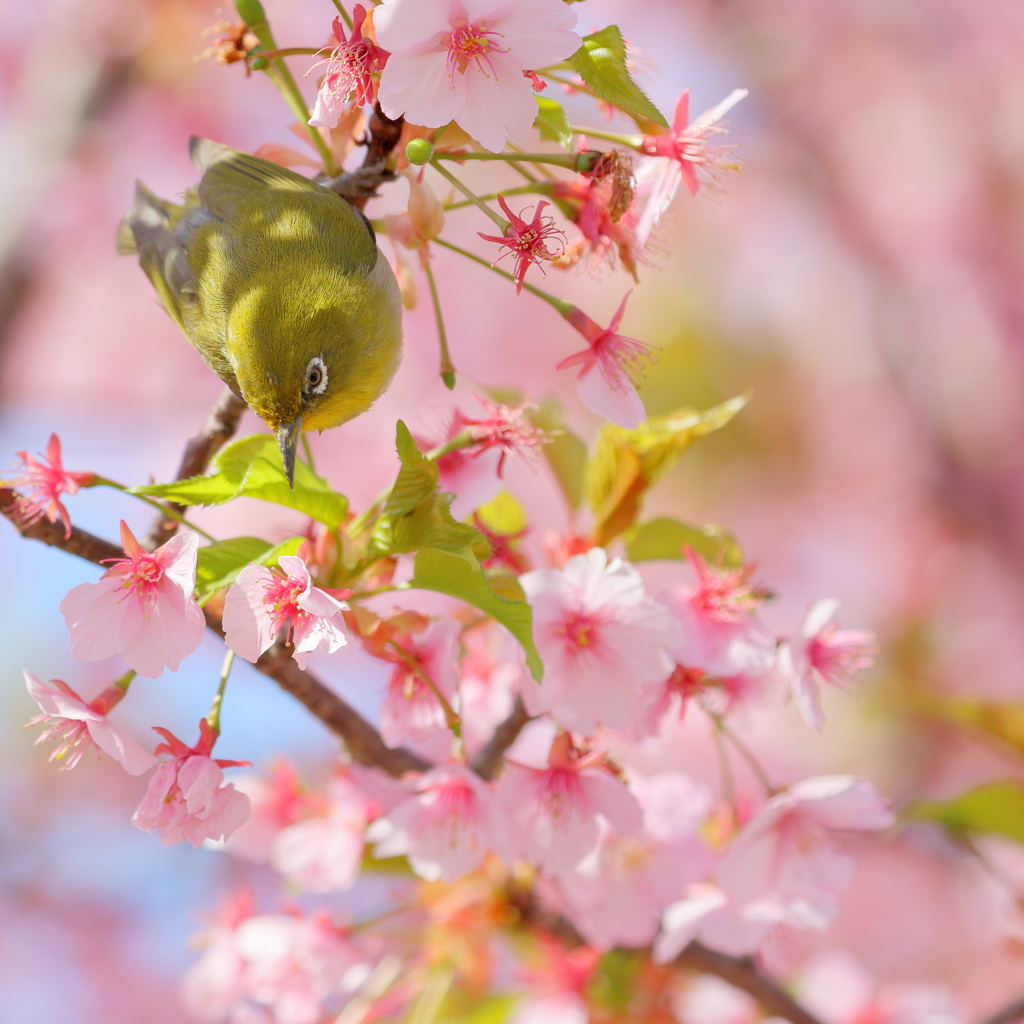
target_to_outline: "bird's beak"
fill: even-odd
[[[276,432],[276,435],[281,453],[284,470],[290,487],[294,488],[294,472],[297,446],[302,432],[302,417],[298,416],[292,423],[281,425]]]

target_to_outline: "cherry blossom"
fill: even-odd
[[[323,646],[331,654],[348,642],[340,626],[340,614],[348,606],[313,585],[306,562],[299,556],[280,556],[277,569],[251,564],[242,570],[226,595],[223,620],[226,644],[239,656],[253,663],[274,644],[283,629],[287,640],[293,647],[292,655],[299,667],[304,669],[308,653]]]
[[[502,855],[508,860],[527,860],[553,875],[571,870],[598,845],[601,830],[600,815],[612,829],[623,835],[638,835],[642,824],[642,809],[626,786],[599,765],[600,754],[574,760],[570,755],[568,738],[562,733],[552,744],[547,768],[536,768],[510,763],[506,774],[498,784],[495,795],[495,810],[503,825],[499,838]]]
[[[437,128],[454,120],[486,149],[499,153],[508,138],[522,138],[532,127],[537,111],[532,85],[522,72],[545,67],[568,57],[581,46],[581,38],[572,30],[576,22],[576,12],[559,0],[528,0],[499,4],[483,0],[386,0],[373,11],[377,41],[392,52],[379,83],[379,101],[388,117],[404,116],[414,124]]]
[[[155,729],[167,742],[158,746],[155,752],[171,754],[170,758],[159,765],[151,779],[146,794],[132,818],[133,825],[145,831],[157,831],[162,845],[172,845],[186,841],[198,848],[205,839],[226,840],[250,815],[250,801],[231,784],[223,785],[223,767],[245,765],[249,763],[210,758],[216,735],[205,718],[200,723],[200,737],[194,747],[188,747],[167,730],[159,727]]]
[[[433,622],[425,632],[415,637],[409,634],[397,636],[386,655],[393,664],[381,713],[381,735],[388,747],[396,747],[407,741],[420,742],[445,729],[446,722],[443,708],[431,686],[430,682],[449,700],[457,687],[456,666],[459,624],[450,618]]]
[[[574,305],[562,315],[587,341],[588,347],[562,360],[555,368],[559,370],[580,365],[577,386],[579,397],[588,408],[626,429],[634,429],[646,420],[646,413],[636,389],[636,381],[642,374],[643,367],[653,361],[652,345],[616,333],[624,316],[626,303],[631,293],[626,294],[607,328],[602,328]]]
[[[658,159],[648,187],[649,195],[637,228],[637,234],[642,243],[646,242],[653,228],[671,204],[679,187],[683,182],[691,195],[697,195],[702,188],[713,196],[722,192],[722,180],[726,172],[739,170],[741,164],[730,154],[733,147],[713,145],[710,138],[729,133],[719,122],[728,111],[748,95],[746,89],[736,89],[717,105],[689,122],[689,88],[677,99],[671,130],[667,134],[644,136],[640,143],[642,153]]]
[[[19,522],[25,527],[45,517],[49,522],[54,523],[59,519],[65,527],[65,537],[69,538],[71,534],[71,523],[69,513],[59,498],[62,493],[73,495],[82,487],[89,487],[95,478],[94,473],[68,471],[63,468],[61,454],[61,443],[57,434],[52,433],[45,455],[48,465],[23,450],[16,454],[22,463],[22,472],[7,482],[10,487],[20,487],[32,489],[29,495],[18,495],[13,506]]]
[[[229,853],[255,863],[267,863],[274,840],[281,830],[312,813],[322,813],[325,809],[325,801],[320,794],[310,793],[305,790],[292,763],[283,757],[273,762],[265,775],[256,772],[236,774],[233,782],[235,789],[250,798],[251,816],[226,841],[225,847]]]
[[[846,677],[873,664],[877,647],[874,633],[862,630],[838,630],[837,621],[838,602],[832,599],[823,599],[812,606],[793,636],[779,648],[777,673],[789,688],[798,707],[806,720],[813,728],[820,730],[824,721],[819,689],[824,684],[841,687]]]
[[[367,10],[361,5],[356,3],[352,9],[352,32],[350,38],[346,38],[344,27],[340,18],[333,19],[332,30],[336,44],[327,58],[312,67],[327,63],[328,67],[320,86],[313,111],[308,123],[314,127],[335,128],[350,102],[359,106],[372,104],[375,98],[374,75],[382,70],[389,54],[361,33]]]
[[[489,401],[477,395],[473,395],[489,415],[483,418],[472,418],[460,413],[459,418],[463,426],[469,428],[474,444],[467,450],[475,455],[496,448],[501,454],[498,466],[498,475],[501,476],[506,457],[513,453],[529,458],[535,457],[540,445],[550,442],[551,438],[542,430],[531,423],[525,415],[527,410],[537,408],[534,403],[526,401],[513,406]]]
[[[541,200],[537,205],[532,220],[528,222],[510,209],[503,196],[498,196],[498,202],[511,224],[503,237],[477,233],[485,240],[496,243],[506,250],[499,259],[511,254],[515,260],[514,278],[516,282],[517,295],[521,293],[526,272],[532,264],[543,270],[542,263],[556,259],[564,249],[565,234],[556,227],[552,217],[543,215],[543,211],[550,204]],[[547,239],[558,239],[560,235],[561,243],[556,251],[549,250]]]
[[[37,744],[55,738],[61,740],[48,760],[68,759],[61,767],[68,771],[76,766],[90,746],[94,745],[118,761],[130,775],[141,775],[158,762],[132,738],[108,721],[107,714],[124,696],[124,690],[116,686],[110,686],[91,702],[85,702],[66,682],[53,678],[49,687],[31,673],[23,671],[28,691],[43,712],[31,720],[28,725],[44,724],[46,728],[36,741]]]
[[[463,740],[468,755],[472,756],[489,740],[498,724],[506,719],[512,710],[519,688],[519,682],[523,672],[522,660],[515,642],[504,628],[493,626],[468,630],[462,637],[464,652],[461,664],[461,676],[459,684],[459,710]]]
[[[125,523],[121,522],[121,540],[127,558],[114,560],[98,584],[86,583],[71,589],[60,604],[70,635],[73,655],[86,660],[101,660],[120,653],[126,664],[141,676],[156,678],[166,667],[176,672],[181,660],[197,648],[205,632],[205,618],[193,595],[198,544],[196,535],[188,532],[176,536],[151,553],[144,550]]]
[[[696,576],[695,584],[675,586],[658,595],[659,599],[682,625],[668,651],[679,663],[715,676],[728,677],[743,673],[754,676],[766,673],[775,661],[776,642],[774,636],[757,618],[756,611],[764,597],[748,585],[753,566],[736,569],[722,569],[710,565],[689,546],[684,552]]]
[[[415,795],[372,823],[367,832],[368,841],[376,843],[376,857],[407,855],[413,870],[428,881],[440,879],[451,882],[476,869],[493,846],[495,824],[492,818],[490,789],[470,768],[454,764],[429,770],[413,783]]]
[[[609,560],[604,549],[596,548],[569,559],[561,569],[538,569],[521,576],[521,583],[534,612],[534,639],[546,668],[542,686],[523,679],[523,696],[530,714],[550,713],[562,726],[590,736],[599,724],[612,728],[626,728],[633,717],[643,688],[663,681],[672,672],[672,663],[663,649],[673,639],[672,620],[663,607],[647,595],[637,569],[617,558]]]

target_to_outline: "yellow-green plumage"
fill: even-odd
[[[367,221],[341,198],[308,179],[262,159],[195,137],[190,152],[203,177],[180,206],[157,198],[141,183],[118,236],[119,252],[136,252],[162,303],[212,369],[278,434],[287,469],[301,430],[322,430],[341,424],[366,410],[390,384],[401,357],[401,302],[397,283]]]

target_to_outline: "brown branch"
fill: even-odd
[[[981,1020],[978,1024],[1012,1024],[1024,1018],[1024,997],[1021,997]]]
[[[247,407],[244,400],[225,387],[209,414],[202,430],[187,443],[175,480],[180,481],[204,473],[213,457],[235,433],[242,414]],[[152,524],[146,539],[146,545],[151,551],[167,542],[177,531],[179,522],[160,514]],[[185,506],[173,503],[168,506],[180,514],[185,511]]]
[[[816,1018],[797,1003],[784,991],[773,982],[759,973],[752,959],[748,957],[732,957],[708,948],[693,940],[675,959],[676,965],[716,976],[751,995],[769,1015],[783,1018],[794,1024],[821,1024]]]
[[[288,647],[276,646],[260,658],[255,667],[294,697],[344,741],[352,757],[361,764],[379,767],[397,777],[410,770],[425,771],[432,765],[408,750],[387,748],[376,729],[342,698],[311,674],[298,668]],[[100,565],[111,559],[124,558],[124,552],[120,547],[76,527],[66,537],[63,525],[51,523],[44,519],[30,525],[19,524],[15,506],[18,495],[9,488],[0,488],[0,509],[23,537],[41,542]],[[221,617],[207,609],[205,613],[208,628],[223,637]]]
[[[504,754],[514,742],[531,717],[527,712],[521,698],[517,696],[513,709],[507,718],[497,726],[491,738],[477,754],[470,767],[483,779],[492,780],[503,762]]]
[[[374,107],[369,123],[369,138],[363,163],[360,168],[352,172],[345,172],[333,178],[321,176],[316,180],[362,211],[370,198],[376,197],[379,185],[395,179],[395,173],[388,165],[393,151],[400,141],[404,124],[402,116],[394,121],[384,114],[378,102]]]

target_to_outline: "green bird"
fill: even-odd
[[[195,136],[190,141],[190,156],[203,177],[180,205],[156,198],[141,182],[118,234],[118,252],[137,255],[161,302],[209,366],[276,434],[289,484],[293,481],[296,448],[303,431],[333,428],[365,411],[388,387],[400,363],[402,341],[400,292],[393,272],[379,249],[370,222],[345,200],[307,178],[262,159]]]

